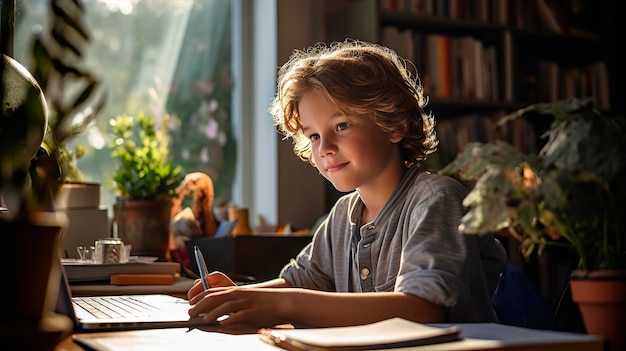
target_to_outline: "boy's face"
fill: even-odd
[[[313,157],[316,165],[321,174],[333,184],[337,190],[344,192],[367,188],[376,189],[377,185],[384,185],[387,181],[385,175],[392,169],[397,169],[398,163],[402,164],[397,142],[401,140],[400,136],[386,134],[369,116],[357,115],[345,115],[321,93],[317,91],[310,91],[303,96],[298,106],[304,133],[308,137],[311,144]]]

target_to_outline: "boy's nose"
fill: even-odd
[[[335,154],[337,150],[336,144],[332,138],[330,137],[321,137],[318,146],[318,151],[320,156],[323,156]]]

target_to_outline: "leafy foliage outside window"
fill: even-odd
[[[107,104],[100,113],[101,118],[70,145],[72,151],[80,144],[84,145],[84,155],[76,161],[85,180],[107,183],[113,178],[114,162],[107,146],[115,137],[110,131],[109,120],[119,115],[136,115],[143,112],[154,116],[157,127],[166,122],[170,138],[170,154],[172,162],[181,166],[188,172],[199,171],[209,174],[215,181],[216,202],[230,201],[235,168],[236,142],[231,128],[230,21],[230,1],[214,0],[188,0],[166,1],[138,0],[129,1],[99,0],[84,0],[86,23],[92,31],[92,44],[86,54],[86,61],[102,79],[102,87],[108,92]],[[15,57],[26,57],[32,33],[45,28],[48,15],[47,0],[17,0]],[[113,204],[115,195],[111,192],[102,194],[103,205]]]
[[[214,182],[216,203],[224,203],[231,199],[231,190],[235,173],[236,145],[230,121],[232,78],[230,72],[231,51],[230,44],[230,8],[229,1],[219,1],[210,7],[205,6],[191,12],[185,40],[182,44],[181,51],[166,109],[171,112],[174,120],[170,129],[170,152],[176,162],[189,172],[198,171],[208,174]],[[214,33],[213,37],[207,37],[206,33]],[[198,62],[208,63],[203,65]]]

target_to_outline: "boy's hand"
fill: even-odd
[[[265,327],[285,323],[284,306],[289,299],[289,289],[226,287],[212,288],[199,294],[189,302],[192,306],[189,311],[190,317],[202,316],[203,320],[209,322],[217,321],[222,326],[233,326],[238,324],[256,327]],[[202,284],[195,284],[195,288],[202,290]]]
[[[214,288],[223,287],[231,287],[237,285],[229,278],[224,274],[220,272],[212,272],[206,277],[207,283],[208,281],[210,287]],[[188,292],[187,296],[191,303],[192,298],[204,291],[203,285],[200,279],[196,279],[192,288]]]

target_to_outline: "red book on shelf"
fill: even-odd
[[[440,62],[439,67],[440,85],[441,87],[440,96],[448,98],[452,96],[452,88],[451,65],[451,40],[449,36],[443,35],[439,35],[437,41],[437,45],[439,54],[438,55]]]

